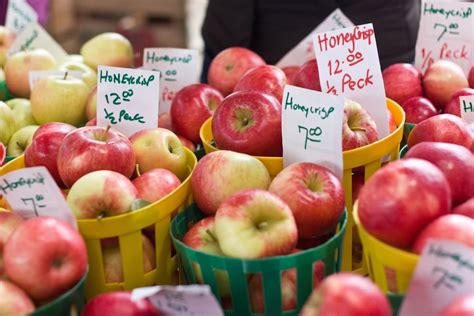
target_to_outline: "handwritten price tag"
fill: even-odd
[[[9,57],[18,52],[25,50],[38,48],[42,48],[50,52],[54,56],[57,61],[60,61],[67,57],[67,54],[64,50],[48,33],[42,26],[35,22],[25,27],[23,31],[16,38],[12,44],[8,52]]]
[[[460,65],[467,75],[474,62],[474,3],[459,2],[423,1],[421,11],[420,24],[416,46],[415,65],[424,73],[429,66],[434,62],[441,59],[445,59],[453,61]]]
[[[342,152],[342,134],[344,99],[340,97],[289,85],[286,84],[282,102],[282,122],[283,156],[285,166],[298,162],[310,162],[319,164],[328,168],[342,180],[343,161]]]
[[[57,218],[66,222],[77,228],[76,220],[56,183],[46,168],[41,166],[21,169],[10,172],[4,176],[0,176],[0,195],[4,196],[14,212],[24,218],[29,218],[41,216],[48,216]]]
[[[5,24],[6,28],[12,30],[16,35],[20,34],[25,27],[30,24],[38,21],[38,16],[34,9],[24,0],[9,0],[7,10]]]
[[[317,60],[322,91],[329,94],[341,95],[359,102],[369,113],[377,124],[379,138],[385,137],[388,133],[388,118],[383,81],[379,60],[373,24],[366,24],[340,30],[317,34],[314,38],[315,55]]]
[[[446,307],[452,300],[460,295],[474,292],[474,249],[468,247],[454,242],[437,240],[431,240],[424,250],[414,273],[407,294],[400,311],[400,316],[424,315],[438,315],[442,309]]]
[[[102,66],[98,66],[98,73],[97,98],[97,125],[105,127],[110,125],[113,128],[121,132],[128,137],[138,131],[149,128],[156,128],[158,123],[159,92],[160,90],[159,72],[146,70]]]
[[[191,285],[187,286],[158,286],[134,289],[132,292],[132,300],[137,301],[141,299],[147,298],[154,307],[161,313],[166,316],[223,316],[224,314],[216,299],[213,295],[208,285]]]
[[[461,96],[460,99],[460,109],[461,117],[469,124],[470,124],[474,123],[474,96]]]
[[[338,29],[350,27],[354,25],[350,19],[346,17],[340,9],[336,9],[320,24],[297,45],[286,54],[275,66],[282,68],[288,66],[300,66],[307,61],[314,58],[314,52],[313,45],[312,41],[314,36],[318,33],[336,30]]]
[[[193,49],[163,48],[145,48],[143,56],[143,69],[158,70],[161,74],[161,81],[160,79],[161,89],[160,112],[169,112],[171,104],[175,94],[183,87],[199,82],[200,71],[200,67],[198,63],[198,51]]]
[[[82,76],[80,72],[78,71],[69,71],[54,70],[50,71],[30,71],[29,74],[29,83],[30,89],[32,89],[35,83],[40,79],[46,77],[53,76],[57,77],[62,78],[66,77],[66,71],[67,73],[67,77],[71,76],[82,80]]]

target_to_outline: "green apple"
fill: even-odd
[[[4,144],[5,145],[7,145],[9,140],[15,131],[15,121],[13,112],[4,102],[0,101],[0,142]]]
[[[81,62],[79,62],[72,60],[74,61],[68,61],[63,63],[59,66],[59,70],[66,71],[77,71],[81,73],[82,79],[89,87],[91,90],[97,83],[97,73],[90,67]]]
[[[61,60],[63,61],[61,62],[67,62],[72,61],[77,62],[84,63],[84,61],[83,57],[79,54],[70,54]]]
[[[84,59],[84,63],[96,70],[99,65],[130,68],[133,67],[134,61],[134,57],[133,48],[130,42],[123,36],[117,33],[109,32],[97,35],[82,45],[80,52]]]
[[[7,86],[10,92],[17,97],[27,98],[30,96],[29,75],[29,71],[52,70],[56,68],[56,62],[53,56],[47,51],[43,49],[32,49],[34,50],[21,51],[8,58],[5,67],[5,74]]]
[[[32,142],[33,136],[36,131],[40,126],[35,125],[29,125],[31,126],[26,126],[20,129],[13,134],[8,144],[7,151],[7,155],[10,156],[17,157],[23,154],[26,149]]]
[[[90,93],[87,100],[86,105],[86,115],[88,120],[92,120],[92,119],[96,118],[97,98],[97,85]]]
[[[15,132],[26,126],[33,125],[37,125],[37,124],[32,114],[30,101],[28,99],[17,98],[7,101],[6,103],[12,110],[14,115],[15,121]]]
[[[86,102],[90,89],[81,79],[71,77],[49,76],[40,79],[33,87],[31,94],[31,107],[33,116],[37,123],[41,125],[50,122],[61,122],[70,124],[76,126],[80,126],[84,124],[86,120],[85,109]]]
[[[15,33],[8,29],[4,26],[0,26],[0,68],[3,68],[6,62],[7,56],[8,51],[15,38]]]

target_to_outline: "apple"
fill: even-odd
[[[197,164],[191,178],[191,183],[194,200],[202,211],[209,215],[214,214],[223,201],[235,193],[244,189],[268,189],[270,182],[270,176],[265,166],[257,159],[248,155],[230,151],[221,150],[213,152],[204,156]]]
[[[4,68],[7,58],[7,54],[9,49],[11,45],[14,41],[16,36],[14,32],[4,26],[0,26],[0,68]]]
[[[474,220],[465,216],[457,214],[447,214],[436,219],[427,225],[418,235],[412,247],[412,251],[420,255],[430,239],[435,240],[448,240],[463,244],[471,248],[474,248]]]
[[[466,148],[462,146],[454,144],[437,142],[421,142],[409,149],[404,158],[417,158],[426,160],[432,163],[442,171],[450,186],[451,197],[454,205],[462,203],[474,197],[474,155]]]
[[[378,140],[378,135],[376,123],[365,109],[358,103],[352,100],[346,98],[344,105],[343,136],[342,134],[343,147],[343,151],[354,149],[360,147],[365,146]]]
[[[288,205],[275,194],[259,189],[248,189],[237,192],[224,201],[219,207],[215,216],[215,233],[223,254],[230,257],[245,259],[253,259],[274,256],[289,254],[296,246],[298,234],[297,228],[292,211]]]
[[[282,156],[281,113],[281,105],[275,97],[256,91],[244,91],[234,93],[224,99],[214,113],[212,124],[212,131],[217,147],[224,150],[230,150],[256,156]]]
[[[397,128],[397,125],[393,116],[393,114],[389,111],[387,111],[388,120],[389,132],[389,133],[393,133]]]
[[[107,244],[103,244],[103,261],[104,265],[105,279],[107,283],[119,283],[124,281],[122,265],[122,259],[121,255],[120,248],[117,241]],[[142,233],[143,263],[143,273],[147,273],[156,268],[156,257],[154,248],[151,242]]]
[[[137,199],[138,195],[137,190],[130,180],[118,172],[107,170],[98,170],[86,174],[76,181],[69,191],[67,197],[67,202],[77,219],[87,219],[107,217],[126,213],[132,210],[132,203]]]
[[[33,136],[33,140],[30,146],[25,150],[24,157],[25,165],[26,167],[45,166],[56,182],[60,187],[64,187],[64,184],[59,174],[57,162],[57,158],[60,146],[63,140],[67,134],[75,129],[75,127],[69,124],[54,122],[52,123],[48,123],[43,125],[38,128]]]
[[[362,226],[371,234],[382,241],[399,248],[406,248],[411,246],[417,234],[433,220],[449,212],[451,208],[451,201],[449,184],[444,175],[437,167],[428,161],[414,158],[410,158],[389,163],[374,173],[366,182],[360,191],[358,203],[358,213]]]
[[[301,66],[299,70],[294,77],[294,85],[300,87],[312,90],[321,91],[321,87],[320,83],[318,66],[316,60],[317,59],[311,59]]]
[[[15,120],[15,132],[22,128],[26,126],[33,125],[37,125],[37,124],[32,114],[31,105],[30,101],[27,99],[18,98],[14,98],[6,102],[7,106],[12,109]]]
[[[467,123],[459,117],[449,114],[441,114],[429,118],[416,125],[409,134],[407,143],[410,148],[421,142],[431,141],[434,142],[443,142],[457,144],[465,147],[471,149],[473,139],[470,133]]]
[[[8,58],[5,65],[5,75],[7,87],[11,94],[23,98],[29,98],[30,94],[29,77],[29,72],[31,71],[52,70],[56,68],[56,62],[53,56],[47,51],[43,49],[33,49],[31,50],[21,51]]]
[[[105,32],[94,37],[82,45],[80,52],[84,60],[84,63],[96,71],[99,65],[118,67],[132,68],[134,63],[134,55],[133,48],[129,40],[120,34],[111,32]]]
[[[15,119],[13,111],[7,106],[4,102],[0,101],[0,143],[7,145],[12,135],[14,134],[15,130]]]
[[[84,125],[87,126],[97,126],[97,118],[94,118],[90,120]]]
[[[5,271],[9,279],[24,289],[33,300],[40,302],[51,300],[68,290],[78,282],[87,270],[87,250],[84,241],[79,233],[66,223],[56,219],[47,217],[37,217],[28,220],[23,223],[15,230],[6,243],[4,250],[4,259]]]
[[[90,89],[92,89],[96,86],[97,82],[97,74],[95,70],[85,64],[81,62],[73,61],[66,61],[59,66],[59,70],[66,71],[76,71],[80,73],[83,81]]]
[[[96,170],[111,170],[122,174],[128,178],[132,177],[135,167],[135,155],[131,143],[128,138],[119,132],[112,129],[94,126],[89,126],[77,129],[68,134],[64,139],[59,149],[57,160],[59,173],[66,186],[70,187],[82,176]]]
[[[258,91],[272,95],[276,98],[281,102],[284,88],[287,83],[286,75],[281,69],[275,66],[269,65],[260,65],[262,66],[257,66],[247,71],[240,79],[237,83],[234,88],[234,92],[239,91]]]
[[[70,54],[61,60],[63,61],[61,62],[66,62],[73,61],[77,62],[84,63],[84,58],[79,54]]]
[[[446,105],[444,109],[444,113],[452,114],[461,117],[460,102],[460,97],[463,96],[474,96],[474,89],[470,88],[463,88],[453,94],[450,100]]]
[[[6,149],[4,144],[0,142],[0,167],[2,166],[6,157]]]
[[[417,124],[426,119],[437,115],[437,111],[431,101],[423,97],[419,96],[415,96],[405,100],[401,105],[405,112],[406,118],[407,123]]]
[[[196,148],[194,144],[189,140],[182,136],[178,135],[177,135],[183,146],[187,148],[193,152],[197,151],[196,150]]]
[[[182,183],[171,171],[164,169],[153,169],[148,171],[136,178],[132,182],[137,190],[138,194],[138,198],[142,199],[150,203],[152,203],[159,200],[173,191]]]
[[[309,249],[314,248],[323,244],[328,240],[334,235],[333,232],[330,233],[319,237],[307,239],[303,239],[299,238],[296,246],[298,249],[305,250]]]
[[[474,66],[472,66],[468,76],[469,87],[474,89]]]
[[[468,81],[461,67],[452,61],[446,60],[440,60],[433,63],[426,71],[423,78],[423,84],[425,95],[434,105],[438,110],[442,110],[449,101],[454,93],[463,88],[468,88]]]
[[[136,163],[138,164],[140,173],[144,173],[150,170],[158,168],[163,168],[172,172],[182,181],[184,180],[187,174],[187,160],[184,147],[178,137],[172,132],[166,129],[160,128],[156,128],[154,129],[147,129],[139,131],[132,135],[130,138],[136,158]]]
[[[160,113],[158,119],[158,127],[167,129],[173,132],[175,132],[175,130],[173,125],[171,116],[170,112],[162,112],[164,113]]]
[[[341,217],[344,211],[344,191],[340,180],[325,167],[311,163],[294,163],[287,167],[276,176],[270,184],[269,191],[277,195],[289,206],[293,213],[298,230],[298,237],[305,239],[317,238],[329,232],[334,229]]]
[[[97,99],[97,86],[90,91],[90,92],[87,98],[86,103],[85,110],[87,119],[90,120],[96,119]]]
[[[23,221],[21,217],[9,211],[0,211],[0,279],[4,275],[3,260],[3,249],[8,239],[13,232]]]
[[[26,126],[15,132],[10,139],[8,144],[7,151],[8,156],[17,157],[23,154],[27,147],[31,145],[34,133],[40,127],[36,125],[29,125],[31,126]]]
[[[386,68],[382,73],[386,96],[400,104],[401,104],[411,97],[419,97],[423,95],[422,78],[421,72],[413,65],[406,63],[396,63]]]
[[[181,135],[195,143],[200,143],[200,136],[199,134],[201,125],[212,115],[217,107],[223,99],[223,97],[220,92],[211,86],[204,84],[194,84],[185,87],[178,91],[171,104],[170,113],[174,130],[177,134]]]
[[[50,122],[61,122],[70,124],[77,127],[83,125],[86,121],[85,108],[86,102],[90,89],[82,80],[68,76],[62,77],[53,75],[39,79],[35,84],[31,92],[31,107],[33,116],[37,123],[41,125]]]
[[[439,316],[470,316],[474,315],[474,293],[469,294],[465,294],[457,297],[448,305],[442,310]]]
[[[287,79],[287,84],[292,85],[294,85],[294,82],[296,74],[299,71],[300,67],[301,66],[288,66],[281,68],[285,74]]]
[[[474,198],[470,198],[470,199],[463,203],[455,207],[452,211],[454,214],[458,214],[466,216],[471,218],[474,219]]]
[[[221,92],[225,96],[231,93],[239,80],[248,70],[256,66],[265,65],[265,61],[256,53],[248,49],[241,47],[230,47],[220,52],[212,61],[209,67],[208,74],[208,80],[209,84]]]
[[[34,304],[25,292],[25,291],[16,285],[6,280],[0,280],[0,315],[28,315],[33,312],[35,308]]]
[[[87,303],[82,312],[81,316],[99,316],[110,315],[133,316],[157,316],[161,315],[146,298],[136,301],[132,301],[131,296],[131,292],[125,291],[112,291],[114,292],[103,293],[93,298]]]
[[[316,316],[355,315],[388,316],[392,316],[391,307],[387,298],[378,287],[367,278],[353,273],[339,273],[329,276],[323,280],[320,286],[312,292],[302,309],[300,316]]]

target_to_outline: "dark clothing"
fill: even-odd
[[[338,8],[356,25],[373,22],[382,69],[395,62],[412,62],[414,58],[414,51],[418,28],[420,12],[420,0],[210,0],[202,30],[207,52],[212,57],[227,47],[236,46],[242,46],[253,50],[263,57],[267,63],[274,64],[316,27],[334,10]]]

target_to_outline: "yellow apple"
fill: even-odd
[[[82,45],[80,52],[84,59],[84,63],[96,70],[99,65],[130,68],[133,67],[134,61],[133,63],[134,54],[132,45],[125,37],[117,33],[109,32],[97,35]]]
[[[4,26],[0,26],[0,68],[4,67],[7,58],[7,54],[8,50],[13,42],[15,38],[15,33],[8,29]]]
[[[88,85],[91,90],[96,84],[97,82],[97,74],[95,70],[81,62],[75,61],[69,61],[62,63],[59,67],[60,70],[65,71],[76,71],[80,73],[81,73],[82,80]]]
[[[8,142],[15,131],[15,120],[13,112],[4,102],[0,101],[0,142],[7,146]]]

